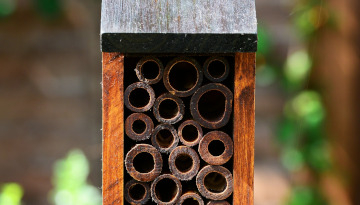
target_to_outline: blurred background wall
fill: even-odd
[[[259,44],[256,97],[256,122],[255,205],[290,204],[294,205],[319,204],[360,204],[358,189],[360,182],[359,134],[360,110],[358,105],[360,92],[359,73],[358,4],[356,0],[330,1],[316,0],[256,0],[259,26]],[[0,0],[0,185],[12,182],[18,183],[23,189],[23,204],[49,204],[50,190],[54,189],[54,162],[65,157],[69,151],[75,148],[81,149],[89,160],[90,168],[89,182],[100,190],[101,183],[101,56],[99,44],[100,0]]]

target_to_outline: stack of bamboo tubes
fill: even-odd
[[[233,56],[220,56],[172,57],[165,56],[155,57],[151,56],[142,58],[130,57],[125,57],[125,74],[124,80],[126,87],[124,94],[125,109],[125,166],[127,173],[125,173],[125,200],[131,204],[150,204],[154,203],[167,205],[178,204],[191,204],[204,205],[227,204],[231,201],[233,189],[232,166],[233,147],[232,130],[233,79],[229,77],[233,72]]]

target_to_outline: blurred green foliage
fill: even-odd
[[[60,17],[63,6],[63,1],[59,0],[32,0],[37,13],[44,17],[44,18],[49,20],[54,19],[58,17]],[[16,10],[18,2],[18,0],[0,0],[0,18],[3,17],[7,17],[14,13]]]
[[[17,2],[16,0],[0,0],[0,18],[3,17],[5,17],[11,15],[15,10]]]
[[[23,191],[22,187],[18,184],[14,183],[9,183],[2,185],[0,188],[0,205],[19,205],[21,204],[21,200],[23,196]]]
[[[50,192],[51,199],[51,203],[58,205],[99,205],[102,203],[101,194],[99,189],[87,183],[87,180],[89,172],[89,163],[87,159],[83,153],[79,150],[70,151],[66,158],[60,160],[55,163],[54,168],[54,172],[53,181],[54,189]]]

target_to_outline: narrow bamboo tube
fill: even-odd
[[[221,84],[217,83],[211,83],[206,85],[199,88],[194,94],[191,99],[190,106],[190,110],[193,117],[200,124],[205,127],[211,129],[217,129],[222,127],[226,125],[230,118],[232,111],[233,94],[227,87]]]
[[[208,133],[202,138],[202,139],[199,144],[198,151],[202,159],[206,162],[212,165],[220,165],[224,164],[230,160],[230,159],[233,155],[233,142],[229,135],[221,131],[212,131]]]
[[[204,74],[206,78],[213,82],[221,82],[225,80],[228,77],[230,68],[229,63],[224,57],[215,56],[209,58],[205,61],[203,71],[204,69]]]
[[[178,145],[179,139],[179,138],[175,129],[172,125],[166,124],[161,124],[157,126],[156,126],[151,136],[151,141],[153,146],[158,149],[161,153],[169,153]]]
[[[155,101],[155,93],[151,86],[146,83],[142,82],[137,82],[132,84],[127,87],[124,93],[124,100],[125,106],[129,109],[134,112],[144,112],[149,110],[153,105]]]
[[[231,172],[227,169],[221,166],[218,166],[208,165],[201,169],[196,178],[196,184],[199,191],[204,197],[213,200],[223,200],[229,197],[233,191],[233,178]]]
[[[177,147],[170,153],[169,158],[169,168],[173,175],[179,179],[183,181],[188,181],[192,179],[197,174],[200,167],[200,160],[198,155],[195,150],[189,147],[185,146],[180,146],[178,147]]]
[[[150,145],[146,144],[136,144],[126,155],[125,162],[125,166],[127,171],[131,177],[138,181],[147,182],[154,180],[155,178],[159,176],[162,170],[163,162],[162,157],[160,153],[157,149]]]
[[[165,175],[161,175],[155,179],[151,185],[151,196],[154,202],[161,205],[172,205],[176,203],[180,197],[182,193],[182,186],[180,181],[175,176],[168,174],[163,174]]]
[[[170,93],[165,93],[157,98],[154,104],[153,112],[156,119],[161,123],[174,124],[178,122],[182,119],[184,115],[184,111],[185,107],[183,101],[179,98],[175,96]]]
[[[187,57],[180,57],[174,59],[167,64],[164,71],[163,81],[166,88],[169,92],[177,96],[182,97],[186,97],[192,95],[200,86],[202,82],[203,78],[202,70],[200,65],[195,59]]]
[[[129,203],[133,205],[136,205],[145,204],[149,201],[150,197],[150,186],[146,183],[137,181],[133,179],[132,179],[125,184],[125,200]]]
[[[184,121],[178,128],[178,135],[180,139],[181,142],[185,145],[191,147],[196,145],[199,143],[203,136],[203,132],[201,127],[200,124],[193,120],[186,120],[188,121]]]
[[[222,200],[223,201],[210,201],[206,204],[209,205],[230,205],[230,203],[226,201]]]
[[[182,195],[177,203],[177,205],[204,205],[204,202],[201,196],[200,196],[194,192],[188,192]]]
[[[136,67],[135,70],[137,76],[140,81],[150,84],[153,84],[157,83],[162,79],[163,75],[164,67],[162,63],[158,58],[154,57],[144,57],[138,62]]]
[[[149,139],[151,135],[154,128],[154,126],[153,122],[151,118],[145,114],[141,113],[133,113],[126,119],[125,124],[125,131],[127,136],[133,140],[138,141]]]

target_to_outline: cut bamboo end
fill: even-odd
[[[211,83],[206,85],[199,88],[194,94],[191,99],[190,106],[190,110],[193,117],[198,123],[207,128],[212,129],[217,129],[222,127],[226,125],[230,118],[232,111],[233,93],[225,86],[221,84],[217,83]]]
[[[177,204],[178,205],[204,205],[204,201],[203,201],[202,197],[197,194],[193,192],[189,192],[184,194],[180,197],[180,198]]]
[[[191,147],[196,145],[199,143],[203,136],[203,132],[201,127],[200,124],[193,120],[189,120],[185,121],[179,126],[178,131],[178,135],[180,139],[181,142],[185,145]]]
[[[207,133],[202,139],[199,144],[198,151],[202,159],[209,164],[214,165],[222,165],[229,161],[233,155],[233,142],[229,135],[221,131],[214,131]]]
[[[151,186],[151,196],[154,202],[158,204],[165,205],[172,205],[176,203],[180,197],[182,193],[182,186],[180,181],[174,176],[169,174],[165,174],[156,178],[153,182]]]
[[[229,63],[225,58],[221,57],[211,57],[207,59],[204,64],[204,73],[205,77],[211,81],[216,83],[224,81],[228,76],[229,74],[229,67],[230,69]]]
[[[150,110],[153,105],[155,101],[155,93],[151,86],[146,83],[142,82],[138,82],[132,84],[127,87],[124,93],[124,100],[125,106],[129,109],[134,112],[144,112]]]
[[[154,180],[155,178],[159,176],[162,170],[163,162],[162,157],[160,153],[157,149],[150,145],[146,144],[136,144],[126,155],[125,162],[125,166],[127,171],[131,177],[138,181],[147,182]]]
[[[150,138],[151,135],[154,128],[154,126],[153,122],[151,118],[145,114],[141,113],[133,113],[126,119],[125,124],[125,131],[127,136],[133,140],[138,141],[142,141]]]
[[[208,165],[201,169],[196,178],[196,184],[199,191],[204,197],[213,200],[223,200],[227,198],[232,194],[233,190],[233,178],[231,172],[227,169],[221,166],[218,166]]]
[[[195,150],[189,147],[185,146],[179,146],[172,151],[169,156],[169,168],[173,175],[179,179],[183,181],[188,181],[192,179],[197,174],[200,167],[200,160],[198,155]]]
[[[202,82],[203,78],[202,70],[200,66],[196,60],[192,58],[186,57],[180,57],[175,59],[168,63],[164,71],[163,81],[166,88],[169,92],[177,96],[182,97],[186,97],[192,95],[200,86]]]
[[[125,200],[129,203],[135,205],[145,204],[149,201],[150,197],[150,186],[146,183],[137,181],[132,179],[125,184]]]
[[[151,141],[153,146],[158,149],[161,153],[169,153],[174,149],[175,149],[178,144],[179,140],[179,138],[175,129],[172,125],[166,124],[161,124],[157,126],[156,126],[151,137]]]
[[[210,201],[206,204],[209,205],[230,205],[230,203],[226,201],[222,200],[223,201]]]
[[[137,65],[135,69],[136,74],[139,80],[146,83],[151,84],[155,84],[159,82],[162,79],[163,75],[164,68],[162,63],[158,58],[154,57],[145,57],[140,60]]]
[[[175,96],[170,93],[165,93],[157,98],[154,104],[154,107],[153,112],[156,119],[161,123],[174,124],[178,122],[182,119],[184,115],[184,111],[185,107],[183,101],[179,98]]]

